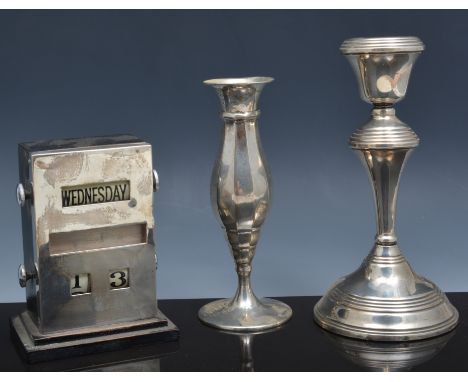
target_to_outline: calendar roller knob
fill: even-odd
[[[153,171],[153,191],[156,192],[159,190],[159,177],[157,172],[154,168]]]
[[[25,187],[22,183],[18,183],[17,187],[16,188],[16,194],[17,202],[20,207],[23,207],[27,199],[30,199],[32,195],[32,192],[30,187]]]
[[[35,277],[35,273],[29,273],[27,272],[25,267],[24,264],[19,265],[18,274],[19,283],[22,288],[26,287],[26,284],[28,280],[36,278]]]

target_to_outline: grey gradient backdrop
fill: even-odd
[[[273,177],[273,204],[265,224],[254,262],[253,282],[256,293],[264,296],[321,295],[336,278],[355,269],[370,249],[376,229],[371,188],[362,165],[347,145],[348,136],[368,118],[370,106],[360,100],[354,75],[337,48],[344,39],[352,36],[418,35],[428,47],[416,64],[406,99],[397,106],[397,114],[421,136],[421,145],[410,159],[401,180],[397,228],[401,246],[416,271],[436,281],[445,291],[467,291],[468,262],[468,198],[467,148],[468,130],[468,13],[464,11],[44,11],[23,12],[6,11],[0,12],[0,212],[1,253],[0,274],[0,301],[24,301],[24,292],[18,285],[16,273],[22,258],[20,215],[13,192],[17,181],[17,142],[41,139],[98,135],[130,132],[153,143],[155,165],[160,175],[161,188],[156,197],[157,245],[159,258],[158,293],[160,298],[228,297],[234,293],[236,282],[233,262],[209,201],[209,182],[222,131],[219,103],[214,91],[201,83],[211,77],[265,75],[277,79],[265,88],[261,100],[260,134]]]

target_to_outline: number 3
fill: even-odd
[[[110,286],[113,288],[119,288],[126,287],[128,284],[128,270],[124,270],[120,271],[115,271],[109,274],[110,282]]]

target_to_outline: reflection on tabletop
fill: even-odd
[[[84,371],[121,372],[125,371],[138,372],[153,372],[160,371],[160,359],[179,350],[179,342],[168,342],[166,343],[153,343],[133,347],[123,350],[92,354],[33,364],[28,364],[25,368],[29,371]]]
[[[322,330],[323,334],[342,356],[357,365],[362,367],[366,370],[377,371],[406,371],[410,370],[415,366],[422,364],[428,361],[441,351],[455,333],[455,330],[441,336],[426,340],[403,342],[377,342],[367,341],[349,338],[327,332]]]
[[[213,329],[221,333],[229,335],[238,336],[240,343],[240,371],[247,372],[254,372],[254,355],[253,351],[254,341],[254,337],[264,334],[269,333],[275,332],[282,329],[283,325],[279,327],[261,331],[242,333],[225,331]]]

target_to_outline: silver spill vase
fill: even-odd
[[[376,341],[404,341],[422,339],[442,334],[453,329],[458,322],[458,312],[434,283],[418,275],[414,272],[399,248],[395,231],[396,203],[400,174],[409,155],[419,145],[419,139],[412,129],[396,117],[393,104],[401,100],[405,95],[411,70],[418,56],[425,49],[423,44],[417,37],[387,37],[383,38],[355,38],[344,41],[340,50],[350,62],[358,78],[362,99],[373,104],[371,119],[362,127],[353,133],[349,142],[367,169],[374,192],[377,215],[377,233],[375,243],[370,253],[356,271],[338,280],[314,307],[315,321],[325,329],[345,336]]]
[[[205,84],[213,86],[220,97],[224,122],[224,133],[220,153],[214,168],[211,185],[211,194],[213,209],[220,218],[233,255],[238,276],[238,289],[233,299],[225,299],[212,302],[202,307],[199,312],[199,319],[209,325],[220,329],[236,331],[257,331],[279,326],[289,319],[292,314],[290,307],[283,303],[272,299],[258,299],[252,291],[250,277],[252,260],[254,256],[260,232],[260,228],[264,221],[270,204],[270,177],[260,143],[257,120],[260,113],[257,107],[258,99],[263,87],[274,79],[267,77],[252,77],[208,80]]]

